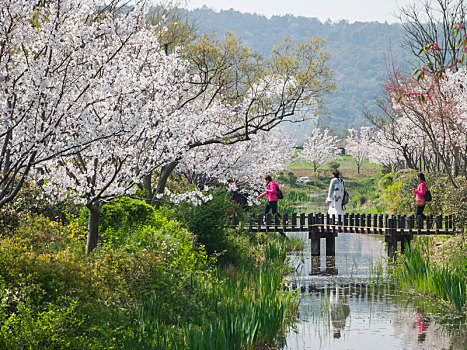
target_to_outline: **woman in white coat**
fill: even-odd
[[[344,193],[345,189],[344,180],[339,177],[339,172],[336,168],[332,172],[333,178],[330,183],[328,194],[326,201],[329,205],[328,214],[332,216],[333,215],[337,216],[346,214],[343,208],[343,203]]]

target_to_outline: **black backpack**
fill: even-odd
[[[345,184],[343,180],[341,178],[340,180],[344,186],[344,193],[342,203],[343,210],[344,209],[346,209],[343,207],[349,203],[349,194],[346,190],[345,188]]]
[[[276,187],[276,195],[278,199],[282,199],[284,198],[283,194],[278,185]]]
[[[342,204],[344,206],[349,203],[349,194],[344,188],[344,194]]]
[[[428,202],[432,201],[432,197],[431,193],[427,188],[426,190],[425,197],[425,201]]]

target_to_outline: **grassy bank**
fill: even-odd
[[[142,202],[123,198],[102,211],[101,241],[92,255],[84,255],[84,239],[83,218],[76,218],[65,223],[55,222],[40,216],[21,215],[14,228],[4,231],[0,239],[0,349],[136,349],[224,349],[254,349],[260,345],[274,346],[280,339],[280,335],[297,311],[297,300],[294,294],[283,291],[282,278],[288,268],[286,257],[287,243],[265,234],[254,234],[243,229],[235,231],[222,223],[226,212],[211,225],[216,227],[208,232],[199,226],[199,232],[190,231],[195,225],[181,219],[190,208],[154,210]],[[230,204],[225,197],[209,204],[223,209]],[[205,215],[203,222],[212,215],[212,210],[198,208],[197,215]]]
[[[451,309],[458,313],[462,313],[467,314],[467,249],[464,236],[457,236],[459,237],[449,238],[444,244],[444,248],[433,250],[434,246],[442,246],[436,243],[437,239],[422,237],[417,239],[411,248],[406,250],[405,255],[401,256],[397,262],[390,268],[390,275],[397,289],[407,292],[414,292],[431,298],[437,302],[441,302]],[[446,250],[452,241],[456,241],[460,245],[454,250]]]

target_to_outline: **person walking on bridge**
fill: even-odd
[[[345,190],[344,180],[340,176],[340,172],[335,168],[332,172],[333,177],[330,183],[328,194],[326,201],[329,205],[328,214],[332,216],[334,214],[336,218],[340,215],[344,216],[345,212],[343,206],[343,202]]]
[[[273,181],[271,176],[270,175],[266,175],[264,179],[266,183],[266,188],[265,192],[264,192],[257,197],[257,199],[259,199],[267,195],[268,202],[267,203],[264,209],[264,216],[266,216],[271,209],[273,215],[279,215],[281,218],[280,214],[278,214],[277,210],[278,206],[277,205],[278,203],[277,190],[280,186],[275,182]]]
[[[420,173],[417,174],[418,186],[417,188],[412,190],[412,193],[416,194],[415,202],[416,206],[416,214],[415,212],[416,217],[421,216],[424,220],[426,217],[423,213],[426,203],[425,197],[426,193],[426,185],[425,178],[424,174],[420,172]]]

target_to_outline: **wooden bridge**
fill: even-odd
[[[352,213],[338,216],[318,213],[303,214],[295,214],[290,215],[284,214],[281,220],[277,215],[273,217],[270,213],[265,217],[261,214],[257,215],[252,214],[249,224],[250,230],[254,232],[278,232],[283,235],[288,232],[308,232],[308,236],[311,242],[311,256],[320,256],[320,242],[323,237],[326,241],[326,256],[335,256],[335,239],[340,232],[385,235],[385,241],[388,245],[388,256],[393,257],[398,248],[398,242],[400,242],[400,251],[404,253],[405,243],[410,244],[414,234],[421,235],[448,234],[454,234],[454,228],[452,216],[435,216],[429,215],[424,218],[419,215],[416,219],[414,216],[373,214],[358,214]],[[232,220],[235,227],[239,224],[238,218],[234,216]]]

